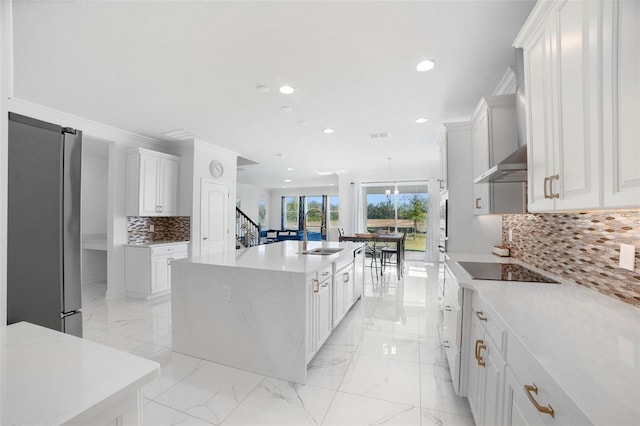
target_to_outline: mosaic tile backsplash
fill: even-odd
[[[127,218],[128,243],[147,243],[155,241],[188,241],[190,238],[190,217],[136,217],[132,216]],[[149,231],[150,225],[154,225],[154,232]]]
[[[551,273],[640,308],[640,211],[617,211],[613,212],[559,213],[517,215],[503,215],[502,224],[502,235],[503,245],[509,247],[512,257]],[[636,245],[635,266],[634,272],[623,269],[619,266],[620,243]],[[513,241],[509,242],[509,230],[513,231]]]

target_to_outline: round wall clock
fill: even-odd
[[[217,178],[221,177],[222,176],[224,172],[224,168],[222,163],[216,160],[212,160],[209,165],[209,170],[212,177]]]

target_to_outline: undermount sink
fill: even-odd
[[[329,255],[334,254],[343,250],[343,248],[327,248],[321,247],[323,248],[317,248],[300,252],[300,254],[322,255]]]

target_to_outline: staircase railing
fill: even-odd
[[[250,218],[240,209],[236,206],[236,240],[239,245],[246,248],[260,244],[260,225],[256,223]]]

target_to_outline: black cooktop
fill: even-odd
[[[523,282],[528,282],[551,283],[557,284],[559,283],[518,264],[510,263],[471,262],[459,262],[460,265],[471,275],[473,279],[484,280],[514,281]]]

